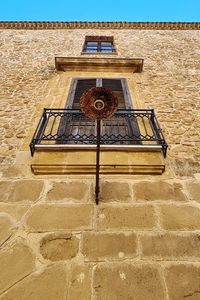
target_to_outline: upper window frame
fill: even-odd
[[[116,49],[113,36],[86,36],[85,39],[81,54],[116,54]],[[88,43],[92,43],[97,44],[92,47],[90,47],[89,48]],[[102,44],[104,43],[109,43],[112,45],[110,46],[106,46]],[[106,48],[108,49],[111,51],[106,51]],[[91,48],[90,50],[88,49]],[[93,48],[93,52],[92,50]]]

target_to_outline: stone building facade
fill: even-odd
[[[0,112],[1,122],[0,134],[1,138],[0,155],[1,166],[0,201],[0,300],[34,300],[38,299],[61,300],[102,300],[106,299],[163,300],[200,299],[200,116],[200,47],[200,23],[174,23],[66,22],[0,22],[1,90]],[[119,149],[102,152],[101,163],[102,167],[100,204],[96,207],[94,200],[95,151],[86,149],[67,149],[60,145],[56,148],[36,149],[33,158],[30,152],[29,145],[44,108],[64,108],[74,78],[93,78],[126,79],[134,109],[154,109],[168,145],[167,155],[165,159],[161,150],[143,148],[139,151],[137,147],[133,150]],[[113,37],[116,53],[82,53],[86,36]],[[138,58],[141,67],[137,67]]]

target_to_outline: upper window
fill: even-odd
[[[115,52],[115,49],[112,36],[86,36],[85,43],[83,48],[83,52],[90,53],[111,53]]]

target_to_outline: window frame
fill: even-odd
[[[85,39],[82,50],[81,54],[116,54],[116,48],[114,43],[114,39],[113,36],[86,36]],[[97,43],[96,49],[98,50],[96,51],[87,51],[87,43],[88,43],[91,42]],[[111,50],[113,51],[102,51],[102,43],[106,43],[107,42],[111,43]]]
[[[72,109],[74,98],[78,81],[79,80],[83,80],[96,79],[97,84],[95,85],[97,86],[101,86],[102,79],[119,80],[121,81],[123,94],[124,95],[125,109],[133,109],[133,104],[131,98],[131,96],[126,78],[116,77],[118,78],[108,77],[77,77],[72,79],[68,95],[64,108],[71,109]]]
[[[65,106],[65,109],[80,110],[80,108],[74,108],[73,106],[74,102],[76,105],[76,99],[77,85],[79,80],[86,80],[84,81],[91,80],[96,81],[95,86],[99,87],[103,86],[103,80],[113,80],[120,81],[121,85],[120,93],[121,92],[122,92],[123,98],[122,104],[124,104],[124,107],[120,108],[121,107],[117,108],[121,111],[124,111],[133,109],[133,105],[126,78],[106,78],[90,77],[88,78],[83,77],[79,78],[73,78],[72,80],[67,99]],[[128,135],[134,135],[135,132],[139,133],[140,132],[139,127],[137,121],[134,121],[134,123],[131,123],[130,120],[125,117],[123,122],[125,127],[127,128],[124,130],[128,130]],[[71,120],[68,124],[65,119],[60,121],[59,130],[57,131],[61,132],[66,129],[70,132],[70,127],[74,129],[76,125],[74,125],[74,121],[75,121],[76,124],[76,120]],[[112,126],[112,121],[108,119],[109,120],[105,120],[102,124],[102,128],[106,128],[103,126]],[[116,124],[114,126],[116,126],[115,129],[119,130],[119,125],[120,120],[118,120]],[[91,122],[90,126],[94,126],[93,122]],[[121,144],[122,147],[128,144]],[[113,92],[116,92],[120,90],[118,90],[113,90]],[[136,144],[140,144],[139,140]],[[77,126],[77,131],[79,130]],[[83,121],[86,122],[86,120]]]

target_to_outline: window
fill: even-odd
[[[85,43],[83,48],[83,52],[90,53],[111,53],[115,52],[114,44],[113,41],[113,37],[103,36],[86,36]]]
[[[87,79],[75,79],[72,84],[68,99],[66,105],[66,109],[79,110],[81,105],[79,104],[80,98],[84,91],[97,86],[111,89],[118,98],[118,109],[124,110],[133,108],[132,106],[127,84],[126,79],[94,78],[89,78]],[[140,144],[139,134],[140,136],[139,129],[136,119],[133,117],[128,117],[125,113],[120,115],[115,115],[111,118],[102,121],[102,127],[101,131],[103,144]],[[57,144],[72,144],[70,143],[79,144],[95,144],[96,128],[96,123],[79,113],[73,115],[63,116],[60,123],[58,134],[62,139],[57,140]],[[131,140],[129,139],[135,135],[136,141]]]

